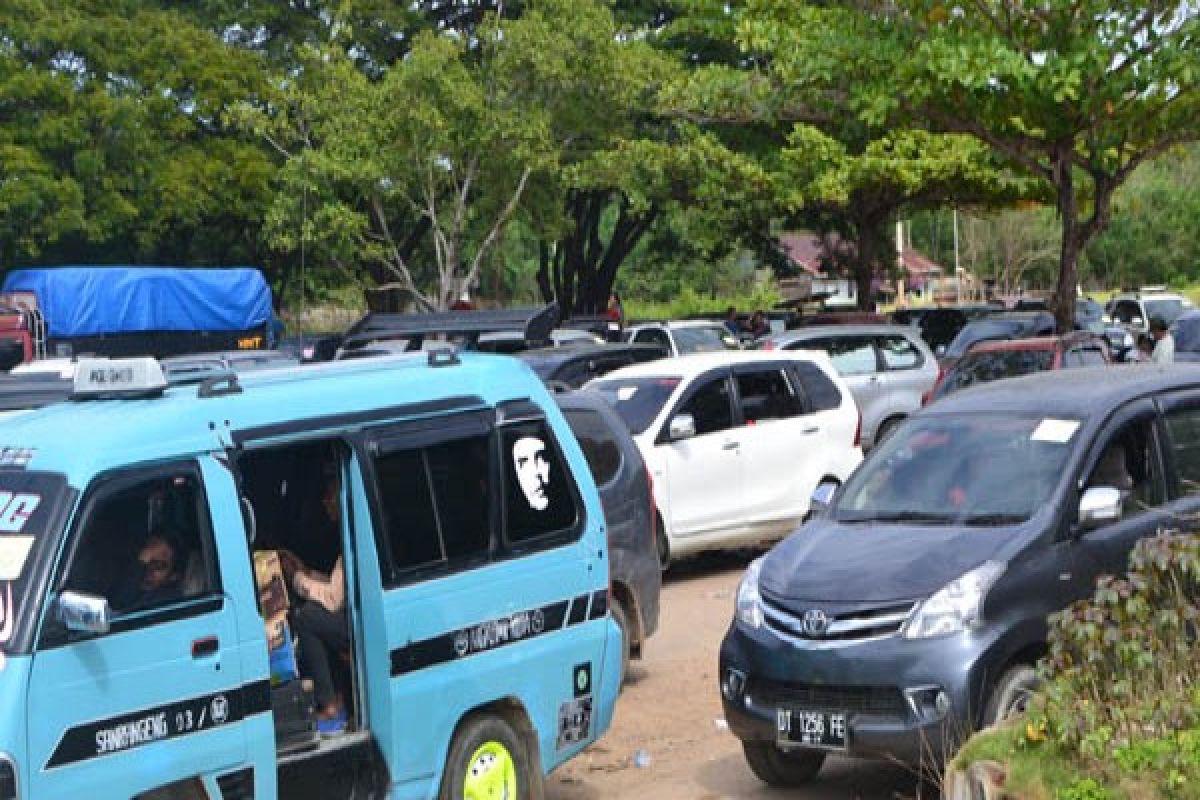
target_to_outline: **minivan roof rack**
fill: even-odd
[[[459,311],[420,313],[369,313],[351,327],[343,337],[342,349],[357,349],[380,340],[410,339],[408,350],[420,349],[426,337],[432,335],[463,336],[474,346],[481,334],[508,331],[521,332],[527,342],[549,342],[551,331],[559,321],[559,308],[556,302],[539,308],[479,311]]]

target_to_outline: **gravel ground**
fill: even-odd
[[[627,686],[619,701],[612,727],[593,747],[555,772],[547,786],[547,800],[597,800],[601,798],[653,798],[657,800],[715,800],[719,798],[792,798],[800,800],[892,800],[915,797],[919,793],[911,773],[898,765],[830,758],[813,786],[789,791],[769,789],[754,776],[744,762],[738,740],[725,729],[716,676],[718,647],[730,620],[737,583],[749,557],[725,555],[695,559],[672,569],[664,583],[659,631],[648,642],[644,660],[633,662]],[[635,767],[634,756],[641,749],[648,757],[648,765]]]

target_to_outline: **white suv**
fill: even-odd
[[[589,383],[587,388],[599,390],[626,421],[650,469],[659,517],[659,556],[664,568],[670,558],[708,550],[770,542],[791,532],[807,516],[813,491],[823,482],[843,483],[863,458],[859,444],[861,420],[852,395],[824,353],[742,351],[691,355],[624,368]]]
[[[1169,327],[1182,313],[1193,308],[1193,303],[1184,296],[1166,291],[1165,287],[1145,287],[1140,290],[1123,292],[1116,295],[1106,304],[1106,312],[1113,322],[1138,332],[1147,332],[1150,319],[1159,315]]]
[[[660,346],[672,357],[695,353],[742,349],[738,339],[722,322],[699,320],[655,322],[636,324],[627,329],[623,338],[627,341],[640,344],[652,344]]]

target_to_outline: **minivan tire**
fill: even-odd
[[[619,691],[623,690],[632,651],[632,632],[629,621],[628,613],[621,600],[614,597],[611,609],[611,615],[621,632],[621,656],[618,686]]]
[[[541,772],[531,763],[525,743],[509,722],[499,715],[485,714],[471,717],[464,721],[456,733],[449,749],[439,792],[439,800],[461,800],[465,795],[465,787],[468,771],[473,767],[472,760],[479,760],[501,752],[511,759],[514,775],[515,791],[512,796],[523,799],[540,797]],[[489,754],[485,749],[490,746],[495,751]],[[532,790],[534,782],[538,784],[537,791]]]
[[[758,778],[772,787],[783,788],[799,786],[813,782],[820,770],[827,756],[824,752],[813,750],[784,751],[771,742],[753,741],[742,741],[744,757],[751,769]]]
[[[1028,665],[1017,665],[1007,670],[997,682],[988,700],[983,721],[984,727],[991,727],[1004,722],[1012,717],[1025,711],[1029,698],[1038,688],[1041,682],[1036,669]]]

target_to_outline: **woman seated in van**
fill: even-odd
[[[327,575],[305,566],[295,554],[287,550],[280,550],[280,557],[285,576],[297,596],[305,600],[291,615],[293,632],[299,637],[298,665],[301,674],[314,682],[318,730],[322,735],[336,735],[344,732],[348,723],[347,710],[335,687],[329,659],[350,646],[345,606],[345,581],[342,557],[338,556],[331,572]],[[331,530],[340,534],[340,486],[335,472],[329,478],[322,494],[322,503]]]

